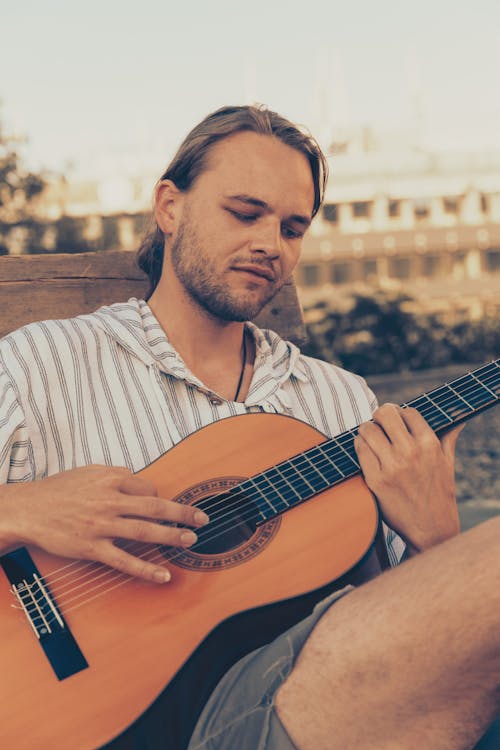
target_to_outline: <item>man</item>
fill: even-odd
[[[114,543],[117,538],[188,547],[197,540],[195,530],[208,522],[203,513],[158,496],[154,486],[133,474],[198,427],[230,415],[259,411],[293,415],[331,436],[364,421],[355,444],[366,481],[378,499],[385,522],[400,536],[387,536],[393,561],[401,557],[403,538],[410,561],[363,586],[326,599],[308,617],[277,640],[238,662],[215,689],[191,737],[190,750],[351,748],[452,750],[471,747],[498,712],[500,679],[500,589],[499,520],[492,521],[460,537],[453,485],[453,457],[457,431],[438,441],[419,413],[387,404],[378,410],[363,380],[332,366],[301,356],[296,348],[248,323],[290,276],[299,258],[303,236],[322,202],[325,162],[313,140],[275,113],[251,107],[234,107],[212,113],[190,133],[157,186],[155,201],[156,228],[140,252],[140,262],[152,281],[148,302],[132,300],[74,320],[35,324],[6,338],[1,347],[0,477],[5,486],[1,488],[0,544],[3,551],[28,542],[58,555],[97,560],[133,576],[166,584],[172,572],[137,557]],[[180,747],[173,738],[157,737],[157,747]],[[179,527],[158,524],[159,520],[179,523]]]

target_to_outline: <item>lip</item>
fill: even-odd
[[[275,278],[274,274],[271,269],[252,264],[250,265],[242,265],[234,266],[232,270],[248,273],[259,278],[261,278],[274,283]]]

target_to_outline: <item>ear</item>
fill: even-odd
[[[154,209],[154,213],[157,224],[166,236],[172,234],[175,230],[182,212],[182,207],[184,195],[171,180],[163,180],[157,186],[155,190]]]

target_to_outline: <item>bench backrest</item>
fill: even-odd
[[[147,280],[142,271],[136,266],[134,253],[121,252],[14,256],[0,257],[0,337],[27,323],[39,320],[70,317],[92,311],[103,305],[126,300],[132,296],[143,298],[147,288]],[[305,342],[305,331],[294,282],[289,282],[265,308],[255,321],[259,326],[273,328],[283,337],[299,344]]]

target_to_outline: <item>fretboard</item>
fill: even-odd
[[[360,468],[354,447],[354,439],[357,433],[357,427],[325,441],[302,453],[292,457],[238,485],[228,492],[237,506],[240,497],[251,498],[258,510],[259,520],[265,521],[310,498],[322,491],[360,473]],[[452,426],[458,424],[495,405],[500,399],[500,360],[497,359],[402,405],[415,408],[425,419],[437,434]]]

